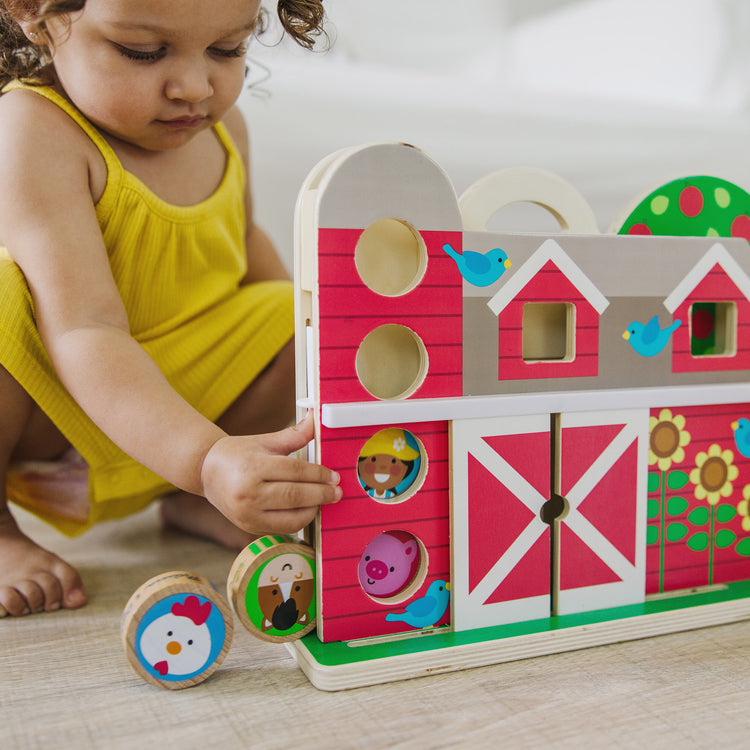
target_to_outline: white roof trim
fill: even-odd
[[[674,314],[677,308],[681,305],[717,263],[720,266],[746,298],[750,300],[750,279],[745,273],[727,250],[722,243],[716,242],[696,264],[664,301],[664,305],[670,314]]]
[[[596,310],[600,316],[610,303],[578,266],[574,263],[557,242],[548,238],[487,303],[495,315],[499,314],[521,291],[550,259]]]

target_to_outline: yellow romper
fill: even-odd
[[[223,124],[215,125],[214,132],[228,154],[224,178],[215,193],[203,202],[186,208],[165,203],[124,167],[100,133],[75,108],[49,87],[23,86],[57,104],[83,129],[100,151],[109,170],[105,190],[95,208],[115,281],[129,316],[132,335],[153,358],[176,391],[210,420],[216,420],[259,374],[293,335],[293,296],[290,282],[272,281],[239,286],[246,271],[244,191],[246,177],[243,161]],[[43,501],[43,495],[10,471],[7,486],[9,499],[35,513],[68,535],[78,534],[100,520],[122,517],[145,507],[152,499],[172,489],[166,482],[122,452],[92,422],[62,386],[47,355],[35,325],[33,301],[21,272],[5,250],[0,249],[0,361],[65,435],[88,466],[88,496],[78,508]],[[163,450],[169,451],[169,435],[164,436]]]

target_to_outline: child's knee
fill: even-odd
[[[36,404],[25,390],[5,368],[0,365],[0,420],[4,426],[0,434],[0,461],[6,463],[11,460],[45,460],[57,457],[69,447],[69,443],[49,418]]]

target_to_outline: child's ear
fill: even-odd
[[[40,24],[35,19],[30,21],[21,21],[19,25],[27,39],[34,45],[43,45],[47,44],[47,38],[45,33]]]

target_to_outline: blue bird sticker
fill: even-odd
[[[429,587],[425,596],[408,604],[403,613],[387,613],[385,620],[391,622],[403,622],[412,627],[419,629],[431,627],[440,620],[448,607],[450,584],[443,580],[436,580]]]
[[[665,348],[673,333],[682,323],[679,318],[666,328],[661,328],[657,316],[655,316],[646,324],[636,321],[632,322],[622,336],[640,356],[651,357],[657,355]]]
[[[482,287],[489,286],[499,279],[508,267],[509,269],[512,264],[507,255],[502,249],[498,248],[493,249],[484,254],[468,250],[459,253],[449,244],[444,244],[443,249],[455,262],[463,278],[472,285]]]
[[[750,457],[750,421],[746,418],[741,418],[731,424],[734,435],[734,440],[738,451],[745,457]]]

